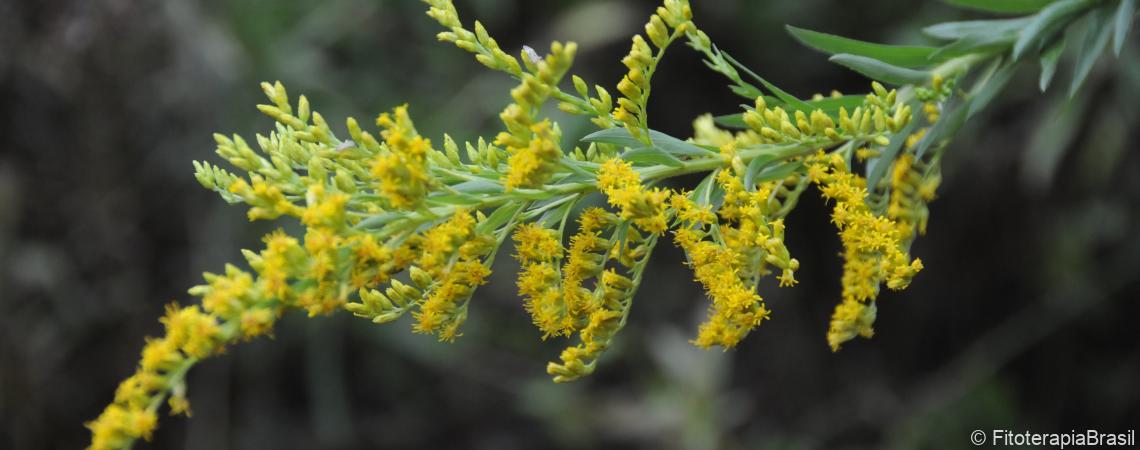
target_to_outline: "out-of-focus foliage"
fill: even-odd
[[[990,426],[1060,430],[1091,423],[1104,428],[1125,427],[1137,416],[1139,359],[1125,332],[1136,312],[1136,245],[1139,160],[1126,147],[1135,137],[1138,56],[1127,45],[1119,61],[1092,67],[1084,93],[1071,102],[1063,91],[1038,101],[1036,73],[1015,74],[1006,97],[965,130],[946,163],[943,199],[932,206],[938,236],[916,246],[929,265],[956,269],[926,273],[879,318],[880,339],[831,357],[818,328],[831,312],[822,301],[835,291],[837,243],[791,237],[788,244],[801,260],[800,289],[770,298],[786,316],[731,355],[689,349],[679,324],[694,325],[702,312],[699,296],[673,254],[650,266],[637,323],[588,385],[552,386],[531,363],[558,350],[531,347],[535,336],[508,283],[483,287],[479,299],[486,311],[470,318],[465,341],[444,348],[425,338],[329,320],[306,324],[286,319],[273,342],[240,346],[191,377],[189,387],[197,393],[195,420],[169,422],[155,448],[449,446],[580,447],[590,445],[780,448],[964,446],[970,430]],[[347,105],[348,111],[325,110],[330,116],[369,113],[411,100],[424,110],[423,132],[482,129],[493,124],[509,82],[477,71],[431,37],[412,2],[332,2],[319,8],[300,3],[36,4],[0,4],[0,105],[9,142],[0,156],[0,324],[0,438],[7,448],[78,447],[87,437],[79,423],[95,414],[146,334],[154,334],[163,299],[178,297],[200,267],[216,267],[256,240],[239,212],[221,210],[195,187],[184,161],[206,157],[212,129],[254,130],[265,126],[251,109],[254,80],[278,77],[328,106]],[[782,34],[782,22],[881,42],[914,42],[896,34],[959,14],[941,6],[887,1],[837,6],[814,2],[720,2],[706,6],[723,45],[790,91],[808,97],[813,86],[864,87],[864,81],[832,68]],[[620,31],[637,26],[652,2],[525,3],[471,2],[466,6],[512,48],[557,38],[579,40],[586,58],[608,61],[627,50],[624,33],[609,37],[575,24]],[[667,111],[701,109],[730,114],[737,100],[728,93],[693,91],[651,105],[664,130],[682,134],[690,119]],[[688,69],[655,80],[673,93],[718,80]],[[807,236],[827,235],[828,225],[819,202],[807,201],[799,225]],[[617,81],[625,68],[585,62],[598,71],[589,79]],[[698,67],[686,60],[680,53],[665,65]]]

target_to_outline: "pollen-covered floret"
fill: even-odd
[[[555,170],[558,161],[563,155],[558,143],[560,136],[547,119],[531,127],[531,139],[526,147],[507,147],[511,154],[508,160],[509,169],[504,178],[504,184],[508,189],[523,187],[533,187],[542,185],[548,180]]]
[[[666,209],[670,191],[659,188],[646,188],[641,184],[640,177],[633,169],[629,162],[614,158],[603,163],[598,173],[598,188],[606,194],[609,205],[619,208],[622,219],[631,220],[640,229],[646,232],[659,235],[667,230]]]
[[[923,266],[919,259],[911,259],[907,249],[908,245],[898,222],[889,217],[875,215],[865,201],[867,195],[866,182],[863,178],[850,172],[843,158],[837,154],[825,154],[821,152],[808,158],[809,174],[820,189],[824,197],[836,201],[831,218],[838,228],[844,248],[844,272],[842,278],[842,301],[833,315],[829,342],[833,350],[837,350],[842,342],[857,335],[870,336],[874,314],[854,314],[856,303],[864,305],[873,304],[882,283],[893,289],[904,289]]]
[[[564,301],[558,270],[558,265],[563,255],[563,249],[557,232],[534,223],[520,225],[513,236],[517,253],[516,257],[522,267],[517,282],[518,292],[525,300],[524,306],[535,325],[543,334],[543,339],[553,336],[569,334],[573,330],[574,324]]]
[[[371,174],[378,179],[378,191],[394,208],[408,210],[418,207],[428,192],[431,182],[428,165],[428,152],[432,151],[430,141],[420,136],[417,132],[407,112],[407,105],[396,107],[391,113],[381,114],[377,120],[377,125],[385,128],[381,133],[386,145],[386,151],[378,155],[372,164]]]

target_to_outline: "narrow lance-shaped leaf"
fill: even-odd
[[[867,185],[868,189],[874,189],[885,174],[887,169],[899,154],[908,136],[914,131],[915,125],[915,121],[911,120],[908,125],[898,132],[891,136],[889,144],[884,148],[879,157],[873,159],[867,165]]]
[[[644,165],[664,165],[672,167],[681,167],[685,164],[680,160],[661,149],[657,147],[644,147],[633,149],[626,152],[621,155],[621,159],[637,164]]]
[[[523,207],[527,206],[528,202],[517,202],[504,205],[498,208],[482,222],[477,225],[477,231],[481,233],[489,233],[497,229],[512,219]]]
[[[715,153],[688,142],[684,141],[655,130],[649,130],[649,136],[654,145],[664,151],[674,155],[705,156]],[[597,131],[580,139],[585,142],[605,143],[630,148],[643,148],[645,144],[635,138],[624,128],[611,128]]]
[[[649,130],[649,136],[654,145],[667,152],[674,155],[703,156],[714,154],[715,153],[701,147],[661,132],[654,130]]]
[[[577,202],[578,198],[576,195],[572,200],[566,201],[557,207],[546,211],[543,214],[537,221],[539,223],[545,227],[550,228],[560,227],[567,219]]]
[[[1095,4],[1098,0],[1060,0],[1045,7],[1034,18],[1019,34],[1019,38],[1014,45],[1012,55],[1014,60],[1019,60],[1032,45],[1035,49],[1041,40],[1057,30],[1058,24],[1069,16],[1075,14]]]
[[[932,58],[939,58],[944,59],[974,53],[996,53],[1003,52],[1011,46],[1018,39],[1015,31],[1011,30],[1005,32],[997,33],[993,32],[969,34],[962,37],[949,44],[942,47],[932,54]]]
[[[621,147],[638,148],[645,144],[634,137],[624,128],[610,128],[597,131],[581,138],[581,141],[588,142],[612,144]]]
[[[937,48],[925,46],[910,46],[881,44],[861,41],[844,37],[790,26],[785,27],[791,35],[805,45],[828,54],[852,54],[876,59],[890,64],[908,68],[925,67],[932,63],[930,57]]]
[[[700,206],[710,205],[711,193],[714,185],[716,185],[715,180],[718,171],[713,171],[708,175],[706,176],[690,194],[689,197]]]
[[[758,81],[768,89],[781,100],[793,107],[800,108],[808,108],[806,103],[769,82],[727,54],[722,52],[723,57],[728,61],[741,70]]]
[[[500,184],[490,180],[473,180],[464,182],[451,186],[451,190],[463,193],[472,194],[476,194],[499,193],[503,192],[503,186]]]
[[[1112,12],[1107,8],[1101,8],[1092,13],[1087,19],[1084,38],[1077,51],[1077,60],[1069,90],[1069,95],[1073,96],[1087,77],[1096,61],[1103,52],[1107,45],[1112,28],[1109,23],[1112,18]]]
[[[1043,52],[1040,60],[1041,64],[1041,72],[1039,82],[1039,87],[1042,92],[1046,91],[1055,74],[1060,57],[1063,53],[1066,45],[1066,39],[1060,39]]]
[[[1113,47],[1115,56],[1119,56],[1122,50],[1124,42],[1131,28],[1136,7],[1135,0],[1122,0],[1119,5],[1116,14],[1114,29]]]
[[[753,180],[753,183],[761,183],[769,181],[784,179],[790,175],[797,172],[802,169],[804,165],[802,161],[791,161],[782,163],[764,170],[757,174]]]
[[[1013,19],[981,20],[940,23],[923,28],[924,33],[935,38],[947,40],[955,40],[974,35],[984,35],[988,34],[999,35],[1010,33],[1014,34],[1025,27],[1033,20],[1032,16]]]
[[[947,107],[948,112],[944,112],[938,122],[933,125],[916,146],[915,151],[915,158],[922,159],[931,146],[938,145],[944,140],[954,134],[966,121],[970,107],[971,99],[967,99],[954,106]]]
[[[977,85],[974,89],[969,106],[967,117],[971,117],[983,109],[1005,86],[1009,82],[1016,70],[1016,65],[1001,64],[1001,61],[995,61],[994,65],[995,71],[983,80],[981,84]]]
[[[1037,12],[1054,0],[943,0],[947,3],[955,6],[989,12],[1019,14]]]
[[[714,122],[719,125],[725,127],[741,129],[748,128],[746,123],[743,120],[743,113],[737,113],[733,114],[729,114],[717,116],[714,117]]]
[[[858,72],[874,80],[896,85],[917,84],[922,84],[930,79],[930,73],[896,66],[874,59],[856,55],[844,54],[833,55],[829,60]]]
[[[762,172],[766,173],[770,165],[775,162],[787,157],[791,153],[800,149],[801,145],[791,144],[784,144],[776,145],[764,144],[769,146],[769,151],[759,155],[752,159],[746,169],[744,180],[745,186],[750,188],[760,181],[758,178]]]

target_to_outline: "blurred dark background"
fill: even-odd
[[[451,346],[410,332],[407,321],[379,327],[343,314],[309,320],[295,313],[282,321],[273,338],[243,344],[198,366],[189,377],[194,418],[163,418],[154,441],[139,448],[203,449],[324,448],[722,448],[727,449],[968,448],[972,429],[1054,432],[1092,428],[1115,432],[1136,428],[1140,418],[1140,354],[1136,346],[1140,304],[1140,152],[1133,151],[1140,121],[1140,48],[1134,38],[1120,58],[1105,57],[1075,100],[1066,98],[1067,71],[1044,96],[1036,90],[1036,70],[1024,70],[991,109],[968,124],[945,157],[945,180],[927,234],[913,250],[928,266],[907,292],[882,294],[876,335],[831,354],[823,337],[839,291],[840,247],[823,204],[810,192],[789,220],[789,247],[804,265],[796,289],[764,289],[775,316],[734,351],[701,351],[688,344],[707,304],[672,245],[660,245],[627,327],[594,376],[576,384],[554,385],[543,370],[566,341],[540,342],[514,292],[512,262],[499,261],[495,281],[477,293],[464,337]],[[276,224],[246,222],[244,207],[230,207],[194,182],[190,160],[213,160],[212,131],[252,136],[270,129],[271,121],[256,112],[261,80],[282,80],[294,95],[305,93],[335,125],[351,114],[367,122],[379,112],[409,101],[420,129],[433,138],[491,136],[513,81],[485,70],[463,51],[434,41],[436,27],[416,1],[189,0],[144,2],[124,0],[2,0],[0,9],[0,449],[74,449],[87,445],[83,422],[95,417],[134,366],[145,336],[160,332],[161,307],[199,282],[202,270],[217,271]],[[868,82],[795,43],[781,28],[787,23],[869,40],[921,43],[920,27],[940,21],[982,17],[937,3],[900,0],[763,2],[720,0],[694,3],[697,19],[720,46],[794,94],[865,90]],[[625,70],[618,61],[656,3],[649,1],[574,1],[458,0],[464,21],[480,18],[505,48],[544,47],[553,39],[578,41],[581,45],[574,73],[612,87]],[[697,113],[732,113],[740,102],[685,46],[673,48],[654,81],[653,127],[684,137]],[[587,123],[563,122],[568,139],[588,132]]]

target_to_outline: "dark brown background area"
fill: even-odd
[[[707,304],[672,245],[661,245],[634,306],[633,318],[592,378],[570,385],[552,385],[542,369],[565,342],[540,342],[513,291],[513,263],[500,260],[494,282],[477,293],[463,339],[450,346],[410,332],[406,321],[379,327],[343,314],[310,320],[294,313],[281,323],[274,339],[244,344],[198,366],[189,378],[194,418],[164,418],[150,448],[190,449],[341,448],[969,448],[970,430],[999,428],[1050,432],[1135,429],[1140,421],[1140,357],[1136,349],[1140,286],[1140,153],[1133,151],[1137,137],[1140,49],[1134,37],[1119,60],[1105,57],[1075,100],[1063,96],[1068,74],[1063,68],[1055,92],[1037,93],[1035,68],[1024,69],[994,106],[966,126],[946,156],[942,198],[932,205],[930,231],[913,249],[927,266],[908,291],[882,295],[876,337],[831,354],[823,336],[838,296],[839,244],[822,203],[810,193],[789,220],[788,244],[803,266],[796,289],[763,289],[775,316],[733,352],[701,351],[688,345]],[[230,207],[194,182],[190,160],[214,160],[212,131],[252,136],[272,125],[252,107],[260,100],[257,81],[280,79],[338,125],[346,114],[363,119],[407,101],[421,130],[438,140],[445,131],[461,139],[492,135],[512,81],[481,68],[468,54],[434,41],[435,26],[415,1],[194,0],[145,2],[97,0],[87,2],[0,0],[0,449],[75,449],[87,444],[83,422],[95,417],[134,365],[145,336],[161,331],[156,319],[169,300],[191,301],[185,293],[203,270],[219,270],[270,228],[295,224],[248,223],[241,207]],[[694,2],[697,19],[719,45],[793,93],[866,90],[867,82],[795,43],[781,28],[786,23],[882,42],[922,42],[917,29],[938,21],[979,16],[932,2],[881,0],[859,2],[718,0]],[[564,38],[582,43],[575,71],[589,81],[613,86],[624,71],[618,60],[655,5],[647,1],[478,1],[458,1],[464,20],[480,17],[507,50]],[[740,102],[686,47],[671,49],[653,85],[652,127],[683,137],[699,112],[731,113]],[[568,139],[589,131],[581,120],[562,123]]]

